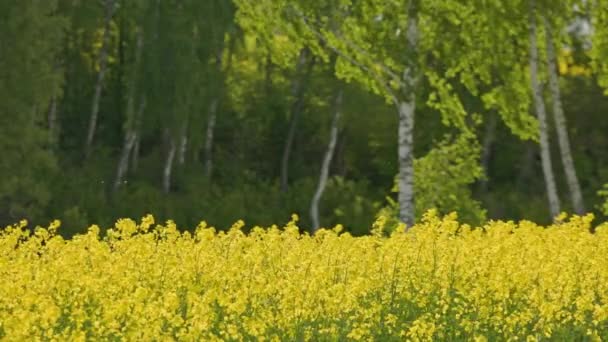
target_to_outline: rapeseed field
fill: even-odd
[[[0,336],[6,341],[110,340],[115,341],[292,341],[296,340],[329,341],[371,340],[386,341],[468,340],[479,341],[608,340],[608,224],[592,226],[593,216],[560,217],[551,227],[542,227],[530,222],[491,222],[476,228],[459,224],[454,214],[442,218],[432,211],[406,234],[400,228],[390,235],[383,231],[385,219],[379,217],[370,236],[353,237],[339,227],[321,230],[314,235],[299,233],[296,217],[284,227],[253,228],[244,234],[242,221],[223,233],[202,223],[192,233],[180,232],[172,221],[157,225],[151,215],[138,222],[121,218],[113,228],[102,234],[97,226],[90,227],[87,233],[65,240],[56,233],[60,222],[53,222],[48,228],[26,229],[26,222],[5,228],[0,234]]]

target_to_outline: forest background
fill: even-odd
[[[462,221],[478,225],[490,219],[550,221],[560,212],[608,214],[604,188],[608,178],[608,0],[424,0],[290,0],[43,0],[4,0],[0,2],[0,218],[0,227],[25,219],[40,225],[60,217],[64,236],[82,232],[92,223],[109,226],[119,217],[141,217],[151,212],[160,220],[172,219],[182,228],[194,228],[202,219],[221,229],[242,218],[249,226],[287,222],[294,212],[301,216],[300,226],[308,230],[340,224],[355,235],[367,233],[380,212],[410,225],[430,207],[442,213],[457,212]]]

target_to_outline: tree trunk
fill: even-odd
[[[284,193],[287,191],[289,178],[289,160],[292,148],[293,142],[295,138],[297,123],[302,110],[304,99],[304,95],[306,87],[307,79],[311,71],[313,64],[312,60],[308,62],[309,56],[309,51],[305,48],[300,51],[300,52],[296,69],[296,73],[292,85],[292,91],[293,101],[291,111],[288,133],[285,142],[282,155],[281,164],[280,191]],[[306,71],[303,70],[308,63],[308,67]]]
[[[217,115],[222,97],[223,97],[223,84],[221,84],[219,88],[220,89],[217,95],[210,104],[209,108],[205,143],[204,148],[204,156],[205,174],[208,179],[211,178],[213,171],[213,148],[215,127],[217,119]],[[223,70],[224,61],[223,58],[223,47],[219,49],[216,58],[216,66],[218,73],[227,72],[229,71],[232,65],[232,56],[235,42],[233,37],[231,37],[230,42],[227,59],[227,64],[225,70]]]
[[[347,133],[343,130],[339,135],[336,150],[336,154],[334,166],[334,172],[341,177],[345,177],[347,172],[346,155],[345,157],[347,142]]]
[[[398,187],[399,216],[400,220],[406,224],[406,232],[415,224],[414,171],[413,136],[414,130],[416,102],[416,89],[418,84],[417,67],[417,45],[419,33],[417,25],[417,0],[412,0],[408,12],[408,24],[406,37],[407,43],[408,64],[403,73],[403,97],[399,100],[398,107],[399,120],[398,121],[398,160],[399,164]]]
[[[319,203],[324,192],[328,178],[330,166],[334,153],[338,137],[339,123],[343,98],[343,90],[340,88],[335,100],[335,107],[331,127],[330,138],[322,164],[318,186],[311,202],[310,212],[313,226],[312,225],[313,232],[320,228],[319,207]]]
[[[127,172],[128,168],[130,154],[132,150],[137,137],[137,133],[133,130],[126,133],[121,154],[117,167],[117,171],[114,183],[112,189],[113,193],[117,191],[124,182],[124,176]]]
[[[130,156],[137,139],[139,127],[145,104],[145,97],[142,96],[139,109],[135,113],[135,100],[139,83],[138,78],[143,48],[143,33],[140,29],[137,34],[135,53],[135,60],[132,69],[131,81],[127,101],[125,129],[125,136],[121,155],[119,159],[115,180],[112,189],[112,193],[116,192],[123,183],[126,174],[128,170]]]
[[[173,164],[175,157],[177,148],[176,147],[175,139],[171,136],[169,136],[169,150],[168,150],[163,171],[163,178],[162,187],[165,194],[169,193],[171,189],[171,182],[172,176]]]
[[[547,55],[547,65],[549,78],[549,82],[553,103],[553,110],[554,120],[556,127],[561,158],[565,173],[572,203],[575,212],[580,215],[584,214],[585,210],[580,184],[577,175],[572,156],[571,148],[567,130],[567,124],[561,100],[561,95],[558,80],[556,55],[554,48],[554,43],[551,35],[552,31],[548,20],[544,17]]]
[[[178,160],[178,164],[181,166],[185,164],[187,150],[188,140],[188,134],[187,136],[188,128],[188,121],[186,121],[180,133],[179,146]]]
[[[112,189],[113,193],[117,191],[124,182],[124,178],[128,171],[130,158],[133,162],[133,169],[136,169],[136,159],[137,159],[139,135],[140,124],[145,106],[145,98],[142,98],[138,111],[135,115],[134,122],[130,125],[126,126],[128,127],[126,131],[122,150],[117,167],[116,177]]]
[[[213,169],[213,160],[212,155],[213,151],[214,131],[216,122],[216,118],[219,105],[219,99],[215,98],[210,105],[208,116],[206,136],[204,149],[205,161],[205,174],[207,178],[211,178]]]
[[[534,0],[530,0],[530,26],[529,30],[530,50],[530,54],[529,58],[531,85],[540,132],[540,144],[542,165],[551,216],[554,218],[560,213],[560,203],[557,191],[557,188],[553,171],[551,158],[548,128],[542,87],[538,79],[538,57],[536,16]]]
[[[138,130],[135,135],[135,139],[132,152],[131,153],[131,172],[136,172],[138,168],[139,162],[140,146],[141,134]]]
[[[114,0],[105,0],[105,13],[102,43],[98,61],[99,65],[99,71],[97,77],[89,122],[85,145],[85,159],[87,159],[90,155],[97,125],[100,99],[106,72],[107,70],[107,64],[110,35],[110,26],[114,11]]]

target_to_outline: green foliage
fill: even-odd
[[[486,220],[486,210],[482,208],[481,203],[473,198],[471,187],[474,183],[484,177],[482,169],[479,164],[480,147],[475,137],[466,132],[455,138],[448,136],[441,141],[426,156],[416,159],[415,167],[416,218],[420,219],[424,213],[431,209],[435,209],[439,214],[444,215],[455,212],[463,222],[478,225]],[[391,220],[387,225],[389,231],[397,227],[397,220],[398,204],[389,197],[387,206],[380,210],[379,214]],[[397,181],[391,192],[397,192]]]
[[[52,99],[60,96],[62,79],[58,66],[57,55],[62,37],[65,20],[56,14],[57,2],[52,0],[43,2],[31,1],[9,0],[0,3],[0,39],[2,46],[0,53],[0,148],[3,152],[0,170],[0,220],[17,220],[23,217],[38,218],[51,198],[46,180],[56,169],[56,160],[49,148],[50,139],[40,119],[48,111]]]

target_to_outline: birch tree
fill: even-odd
[[[100,49],[97,63],[99,68],[94,90],[94,95],[92,101],[88,127],[84,149],[85,158],[88,158],[91,152],[97,126],[100,101],[105,78],[106,78],[108,58],[110,46],[110,37],[111,23],[114,16],[117,5],[114,0],[103,0],[102,4],[104,14],[103,23],[102,44]]]
[[[557,67],[556,47],[554,42],[552,25],[545,15],[542,16],[545,30],[547,63],[547,73],[549,77],[549,84],[551,95],[553,110],[553,121],[556,127],[561,159],[565,174],[571,200],[575,213],[581,215],[585,213],[585,208],[581,189],[573,159],[568,132],[568,127],[562,104]]]
[[[124,139],[121,155],[117,167],[116,176],[113,185],[113,191],[116,191],[121,185],[128,170],[129,162],[131,154],[134,148],[145,107],[145,95],[141,91],[139,75],[140,72],[144,41],[144,34],[143,30],[140,26],[136,31],[134,58],[133,64],[131,65],[132,73],[129,80],[127,101],[125,117],[126,116]],[[139,104],[137,109],[135,108],[137,99],[139,99]]]
[[[338,137],[340,120],[343,100],[343,90],[341,87],[337,92],[334,105],[331,125],[330,130],[330,138],[323,159],[318,184],[314,195],[311,202],[310,212],[312,223],[313,232],[320,228],[321,226],[319,215],[319,208],[320,202],[326,187],[331,163],[334,156]]]
[[[549,139],[549,132],[542,87],[539,80],[539,69],[537,24],[536,13],[536,5],[534,0],[530,0],[529,25],[529,36],[530,52],[529,56],[530,62],[530,80],[534,101],[536,114],[539,124],[541,159],[550,212],[552,217],[556,217],[560,211],[560,203],[552,164]]]

